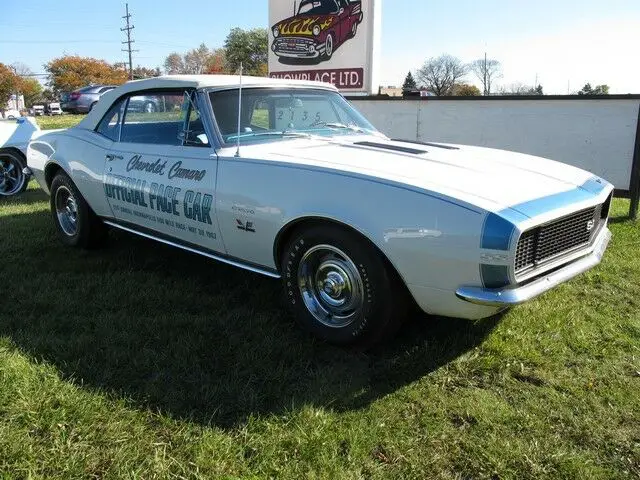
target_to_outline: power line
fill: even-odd
[[[129,64],[129,76],[132,81],[133,79],[133,71],[132,52],[136,52],[139,50],[132,50],[132,43],[136,43],[131,37],[131,31],[136,27],[130,23],[131,16],[128,9],[128,3],[126,3],[126,15],[121,18],[126,19],[126,27],[119,29],[122,31],[126,31],[127,40],[120,43],[127,44],[127,48],[121,50],[127,52],[128,52]]]
[[[0,40],[0,43],[11,44],[52,44],[81,43],[115,43],[115,40],[79,40],[73,39],[75,40]]]

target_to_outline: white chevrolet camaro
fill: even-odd
[[[549,160],[511,152],[474,147],[390,140],[376,130],[331,85],[260,78],[229,76],[170,76],[131,82],[108,92],[77,127],[43,134],[29,144],[26,174],[32,174],[50,196],[53,220],[65,245],[88,247],[103,240],[107,225],[282,280],[285,297],[299,323],[331,343],[369,345],[389,336],[400,323],[407,306],[415,303],[428,314],[475,319],[486,317],[532,298],[598,264],[611,236],[607,224],[613,186],[588,172]]]

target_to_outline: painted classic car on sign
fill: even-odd
[[[532,298],[598,264],[610,239],[607,221],[613,186],[588,172],[549,160],[510,152],[474,147],[390,140],[373,128],[332,86],[326,84],[245,77],[239,102],[239,78],[224,76],[174,76],[130,82],[106,94],[101,101],[77,127],[40,136],[28,146],[28,167],[44,190],[50,193],[52,216],[64,244],[85,247],[102,241],[107,227],[117,228],[281,280],[284,296],[298,322],[330,343],[369,345],[387,337],[400,324],[405,309],[413,303],[429,314],[476,319],[489,316]],[[141,98],[153,98],[156,104],[166,106],[162,112],[147,112],[136,107]]]
[[[272,46],[273,52],[280,57],[285,57],[291,59],[319,59],[329,60],[337,48],[351,38],[356,36],[359,25],[363,19],[361,0],[302,0],[296,12],[294,4],[294,15],[272,26],[272,32],[274,39]]]

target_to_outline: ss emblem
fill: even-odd
[[[591,232],[595,226],[595,221],[593,220],[591,220],[587,222],[586,227],[587,232]]]

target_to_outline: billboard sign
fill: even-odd
[[[334,84],[342,91],[376,93],[377,91],[381,0],[270,0],[269,7],[270,28],[269,35],[269,69],[270,77],[321,81]]]

